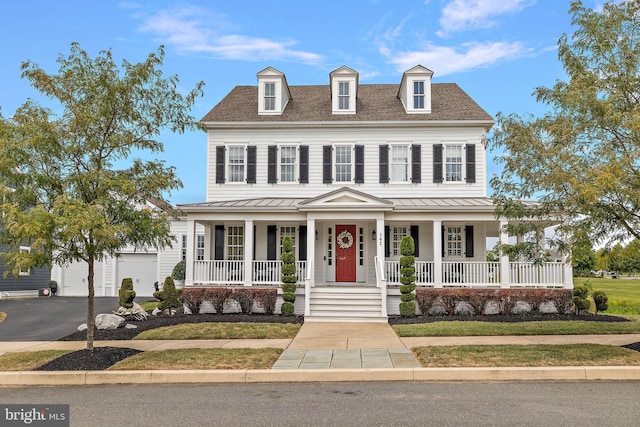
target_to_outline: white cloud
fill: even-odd
[[[421,64],[434,71],[437,76],[442,76],[458,72],[468,71],[475,68],[485,67],[498,62],[507,61],[521,56],[526,53],[522,44],[518,42],[492,42],[480,43],[474,42],[464,44],[459,48],[447,46],[438,46],[430,44],[425,45],[420,51],[390,52],[380,52],[391,59],[388,61],[397,66],[398,71],[403,72],[417,64]]]
[[[311,64],[319,62],[323,59],[321,55],[291,48],[298,42],[289,40],[279,41],[239,34],[225,33],[220,32],[228,29],[232,26],[220,17],[213,17],[203,9],[189,8],[184,8],[176,10],[161,11],[152,16],[145,18],[139,30],[156,34],[163,43],[170,44],[182,51],[197,53],[209,53],[220,58],[251,61],[272,60],[298,61]]]
[[[442,15],[439,21],[441,29],[438,33],[441,37],[453,32],[481,28],[488,28],[496,24],[491,18],[502,14],[518,12],[534,3],[535,0],[451,0],[442,10]]]

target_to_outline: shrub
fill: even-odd
[[[580,314],[583,310],[588,310],[590,306],[590,302],[587,298],[589,292],[587,287],[583,285],[578,285],[574,287],[572,295],[573,295],[572,299],[574,307],[575,314]]]
[[[188,288],[183,290],[180,300],[184,303],[191,312],[193,314],[199,314],[200,312],[202,303],[205,301],[206,293],[206,288]]]
[[[134,299],[135,299],[136,293],[133,289],[133,282],[131,278],[123,278],[119,292],[119,303],[121,307],[128,308],[132,308]]]
[[[292,240],[289,236],[285,236],[282,241],[283,251],[281,256],[282,266],[282,274],[281,279],[282,283],[283,297],[284,302],[281,307],[281,313],[286,316],[293,315],[294,311],[295,293],[295,285],[297,282],[295,259],[295,255],[293,252],[293,244]]]
[[[167,276],[164,281],[163,290],[153,294],[159,294],[160,299],[161,301],[158,307],[161,311],[169,310],[169,314],[173,315],[172,308],[179,308],[181,305],[179,298],[181,294],[176,288],[172,276]]]
[[[286,301],[282,303],[281,308],[281,314],[284,316],[290,316],[294,314],[295,306],[293,302],[288,302]]]
[[[174,267],[171,275],[174,280],[185,280],[186,270],[186,260],[182,259],[184,260],[179,261]]]
[[[205,295],[205,300],[212,304],[217,314],[222,314],[224,310],[224,306],[227,300],[232,294],[232,289],[228,288],[207,288]]]
[[[606,311],[608,308],[608,298],[605,292],[600,290],[598,290],[593,292],[592,296],[595,306],[595,314],[597,314],[599,310],[600,311]]]
[[[265,314],[271,315],[275,312],[275,308],[277,300],[277,289],[255,289],[254,292],[256,305],[264,310]]]
[[[415,249],[413,238],[409,236],[404,236],[401,241],[400,246],[401,257],[400,260],[400,281],[403,285],[400,287],[401,297],[401,302],[399,307],[401,316],[404,317],[415,317],[416,313],[416,309],[415,296],[412,292],[416,289],[415,278],[415,259],[414,255]]]
[[[231,296],[234,300],[238,302],[240,309],[243,314],[250,314],[254,300],[254,290],[249,288],[237,288],[232,291]]]

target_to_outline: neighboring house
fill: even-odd
[[[158,282],[161,286],[166,276],[170,276],[174,267],[181,259],[186,258],[186,221],[182,218],[171,218],[170,222],[171,232],[176,241],[170,246],[161,251],[156,248],[148,248],[136,251],[131,247],[122,249],[116,257],[107,257],[102,261],[95,262],[94,290],[96,296],[117,296],[123,278],[129,278],[133,280],[134,289],[138,297],[151,297],[155,289],[154,283]],[[63,267],[57,265],[52,268],[51,278],[59,283],[58,294],[66,296],[88,296],[88,265],[84,262],[75,262]],[[153,209],[173,210],[174,208],[158,201],[148,202],[149,207]],[[202,235],[203,231],[200,227],[198,232]]]
[[[208,136],[206,201],[178,206],[186,216],[186,285],[279,286],[282,237],[292,237],[297,258],[299,286],[295,312],[305,315],[305,320],[385,320],[388,313],[398,313],[400,239],[407,234],[415,238],[417,286],[490,288],[529,287],[571,287],[571,265],[565,261],[541,264],[511,263],[505,256],[498,262],[487,262],[487,239],[507,241],[501,230],[507,221],[495,218],[492,200],[486,196],[486,135],[494,120],[455,83],[431,84],[433,72],[419,65],[403,73],[399,84],[359,84],[358,73],[344,65],[329,74],[329,85],[289,86],[284,74],[270,67],[257,74],[258,86],[237,86],[201,120]]]
[[[0,299],[8,294],[13,296],[30,295],[37,294],[40,289],[49,289],[50,272],[50,268],[33,268],[27,271],[21,271],[17,277],[10,273],[6,277],[4,276],[7,271],[4,260],[0,260]],[[21,250],[28,251],[31,249],[25,245]],[[6,248],[0,247],[0,252],[3,252]]]

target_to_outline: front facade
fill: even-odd
[[[493,124],[492,118],[455,84],[431,84],[432,71],[419,65],[403,73],[399,84],[359,85],[358,73],[345,66],[330,73],[328,86],[289,86],[284,74],[270,67],[258,73],[258,86],[237,86],[201,120],[208,132],[207,201],[179,206],[186,216],[186,286],[280,286],[281,238],[291,236],[295,247],[299,285],[296,312],[305,315],[305,320],[358,319],[380,320],[398,311],[400,239],[407,234],[415,238],[416,285],[432,287],[571,287],[571,274],[565,258],[541,265],[511,262],[504,256],[497,262],[487,262],[487,241],[509,239],[500,231],[507,222],[495,218],[493,203],[486,195],[486,133]]]

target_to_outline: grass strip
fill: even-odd
[[[214,370],[233,369],[270,369],[283,351],[282,349],[269,348],[257,349],[216,349],[181,349],[143,352],[123,360],[113,366],[108,370],[159,370],[168,369],[177,370],[206,369]]]
[[[404,325],[393,325],[393,328],[400,337],[424,337],[447,336],[494,336],[517,335],[574,335],[597,334],[619,334],[640,333],[640,321],[622,322],[570,321],[563,321],[553,320],[551,321],[539,321],[510,323],[474,321],[445,321],[429,323]]]
[[[595,344],[572,344],[570,345],[477,345],[417,347],[412,349],[422,367],[542,367],[565,366],[635,366],[640,365],[640,353],[629,349],[615,346]]]
[[[139,340],[190,340],[197,339],[201,340],[210,339],[289,339],[295,337],[302,325],[296,324],[256,323],[241,322],[235,323],[212,323],[208,323],[182,324],[157,328],[142,332],[133,339]]]
[[[12,353],[7,353],[0,355],[0,371],[29,371],[39,367],[67,353],[72,352],[69,350],[41,350],[39,351],[18,352]]]

